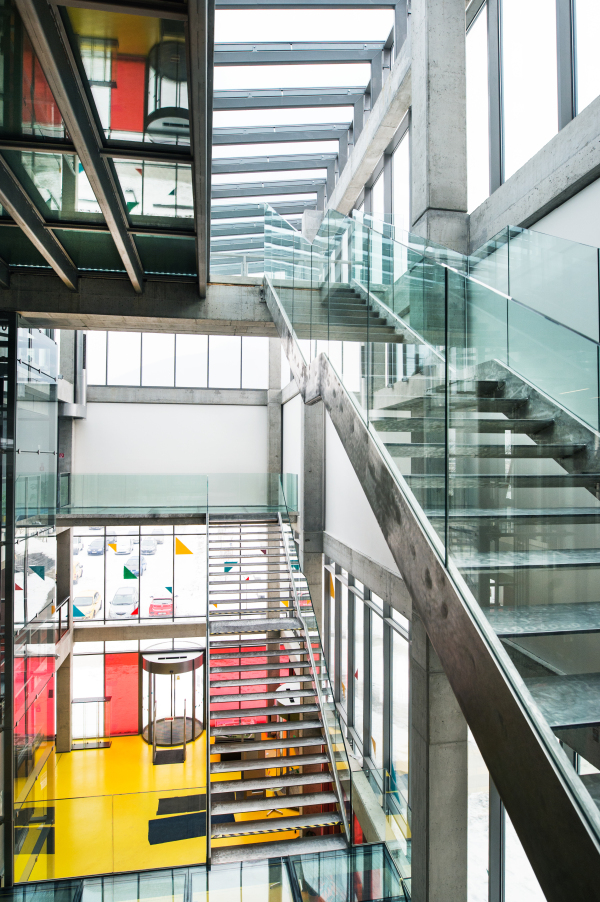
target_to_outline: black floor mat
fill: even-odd
[[[183,749],[177,748],[178,749],[157,750],[155,757],[154,764],[158,765],[180,763],[184,763],[184,756]]]
[[[148,834],[148,840],[151,845],[183,840],[191,838],[204,837],[206,833],[206,814],[187,814],[174,817],[155,819],[149,821]]]
[[[157,815],[162,815],[179,814],[189,812],[198,812],[206,810],[206,795],[202,794],[179,796],[159,799]]]

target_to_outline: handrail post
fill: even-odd
[[[186,709],[187,701],[188,700],[184,699],[184,705],[183,728],[183,759],[185,763],[186,757],[186,747],[187,725],[187,716]]]

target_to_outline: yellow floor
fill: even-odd
[[[35,816],[54,823],[55,854],[32,854],[39,829],[31,826],[22,852],[15,859],[16,881],[38,880],[203,863],[206,859],[206,841],[204,837],[150,845],[148,838],[148,821],[157,817],[159,798],[206,793],[206,767],[205,735],[187,746],[187,761],[183,764],[153,766],[151,749],[140,736],[112,738],[110,748],[57,754],[52,751],[26,799],[25,806],[36,809]],[[213,847],[295,838],[299,833],[293,831],[214,840]],[[297,813],[287,809],[279,809],[280,815],[267,811],[236,815],[235,820],[260,819]],[[240,773],[227,773],[217,777],[221,779],[241,778]],[[39,761],[43,755],[41,749],[35,757]]]

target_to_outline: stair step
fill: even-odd
[[[506,444],[460,444],[453,441],[450,446],[450,457],[468,457],[478,459],[500,458],[529,459],[551,458],[558,459],[572,456],[585,449],[585,445],[567,442],[563,443],[525,445],[517,444],[511,444],[507,450]],[[404,443],[386,442],[385,446],[393,458],[414,458],[445,459],[447,450],[445,443]]]
[[[283,841],[276,841],[267,843],[245,844],[212,849],[211,858],[213,864],[222,864],[230,862],[258,860],[268,857],[280,857],[292,855],[339,850],[347,848],[347,843],[343,835],[329,835],[321,837],[312,837]]]
[[[235,633],[239,634],[255,632],[265,632],[277,629],[302,631],[303,627],[300,621],[295,618],[275,618],[271,619],[258,619],[253,621],[243,620],[234,620],[216,624],[212,626],[210,632],[216,634]],[[276,626],[277,622],[281,625]]]
[[[259,778],[244,780],[221,780],[211,783],[211,795],[225,793],[255,790],[272,790],[292,786],[318,785],[324,783],[334,783],[334,778],[329,772],[321,773],[292,774],[277,777]],[[263,769],[269,765],[263,761]]]
[[[254,734],[258,732],[264,733],[285,732],[292,730],[297,731],[302,731],[322,728],[322,721],[314,720],[293,722],[249,725],[238,725],[215,727],[211,727],[211,735],[216,737],[229,735]]]
[[[334,804],[338,801],[335,793],[326,791],[317,793],[295,794],[280,796],[244,799],[228,802],[217,802],[212,804],[210,812],[214,815],[268,810],[276,805],[288,808],[301,808],[315,805]]]
[[[274,577],[266,576],[263,578],[253,580],[251,584],[256,585],[275,583],[279,584],[291,582],[291,577],[288,575],[284,576]],[[233,580],[240,574],[233,574],[233,578],[216,580],[210,579],[209,582],[209,587],[216,586],[235,586],[236,582]],[[244,571],[242,575],[245,577],[249,575]]]
[[[451,412],[449,427],[461,432],[484,433],[503,433],[507,431],[517,434],[535,434],[554,425],[554,418],[495,418],[455,417]],[[445,417],[385,417],[377,418],[376,412],[370,420],[378,432],[417,432],[425,430],[429,433],[436,431],[444,432],[446,427]]]
[[[310,713],[320,713],[320,707],[316,704],[302,704],[300,705],[283,705],[248,708],[238,708],[218,710],[211,709],[210,720],[217,720],[242,719],[246,717],[273,716],[286,716]],[[226,701],[231,702],[240,697],[239,695],[233,696],[226,696]],[[297,721],[290,721],[290,728],[296,729]],[[261,727],[266,730],[274,724],[262,724]],[[278,700],[281,700],[281,693],[277,693]],[[247,701],[244,694],[241,701]],[[214,703],[215,699],[211,697],[211,703]],[[278,729],[281,724],[277,724]]]
[[[275,662],[261,664],[235,665],[221,666],[210,666],[210,673],[245,672],[251,671],[273,670],[288,669],[292,668],[299,669],[309,669],[311,666],[310,662],[292,662],[276,664]]]
[[[247,741],[216,743],[211,746],[211,754],[227,754],[235,752],[245,752],[258,751],[287,748],[295,748],[326,745],[323,737],[306,737],[308,738],[285,739],[245,742]]]
[[[239,652],[226,652],[216,653],[210,656],[218,660],[230,661],[229,659],[241,659],[261,657],[262,658],[277,658],[288,655],[306,655],[304,648],[290,648],[288,649],[282,649],[276,652],[275,651]],[[267,663],[263,664],[248,665],[246,666],[263,667],[271,666]],[[302,657],[300,662],[294,662],[296,665],[308,659]],[[312,652],[316,657],[318,653],[316,649]],[[245,665],[238,665],[238,668]]]
[[[221,680],[210,680],[210,689],[219,688],[249,686],[254,686],[278,684],[280,685],[285,682],[289,682],[290,678],[274,677],[257,677],[253,678]],[[300,676],[294,675],[294,681],[299,683],[306,682],[312,682],[312,675]]]
[[[324,753],[319,755],[301,756],[290,756],[271,758],[243,760],[241,759],[222,762],[211,762],[210,769],[211,774],[218,773],[243,772],[255,770],[263,770],[275,768],[296,768],[302,766],[325,764],[329,761],[328,757]],[[271,778],[271,782],[277,778]]]
[[[328,812],[284,817],[275,817],[253,821],[242,820],[228,824],[213,824],[211,831],[212,837],[241,836],[252,834],[261,834],[315,827],[336,825],[342,822],[341,816],[336,812]]]
[[[218,695],[210,697],[211,704],[231,702],[234,700],[244,701],[265,700],[281,700],[285,698],[294,698],[314,697],[317,695],[316,690],[295,690],[287,690],[280,692],[244,693],[234,694]]]
[[[225,642],[213,642],[211,636],[210,650],[211,654],[214,652],[217,657],[222,655],[221,649],[229,649],[224,653],[239,656],[241,648],[241,655],[252,654],[243,649],[254,649],[258,648],[262,649],[263,646],[277,646],[277,650],[271,650],[271,654],[279,654],[279,646],[288,643],[297,643],[294,647],[305,646],[306,643],[303,637],[283,637],[275,639],[271,638],[266,638],[250,640],[239,640],[231,639]],[[230,651],[233,647],[236,651]],[[305,653],[302,647],[301,652]]]

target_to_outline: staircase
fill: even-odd
[[[215,863],[346,848],[348,827],[331,739],[328,735],[320,702],[319,689],[331,692],[320,675],[321,647],[307,629],[302,606],[310,600],[295,555],[291,531],[280,519],[248,520],[211,520],[208,526],[208,589],[209,744],[209,860]]]

